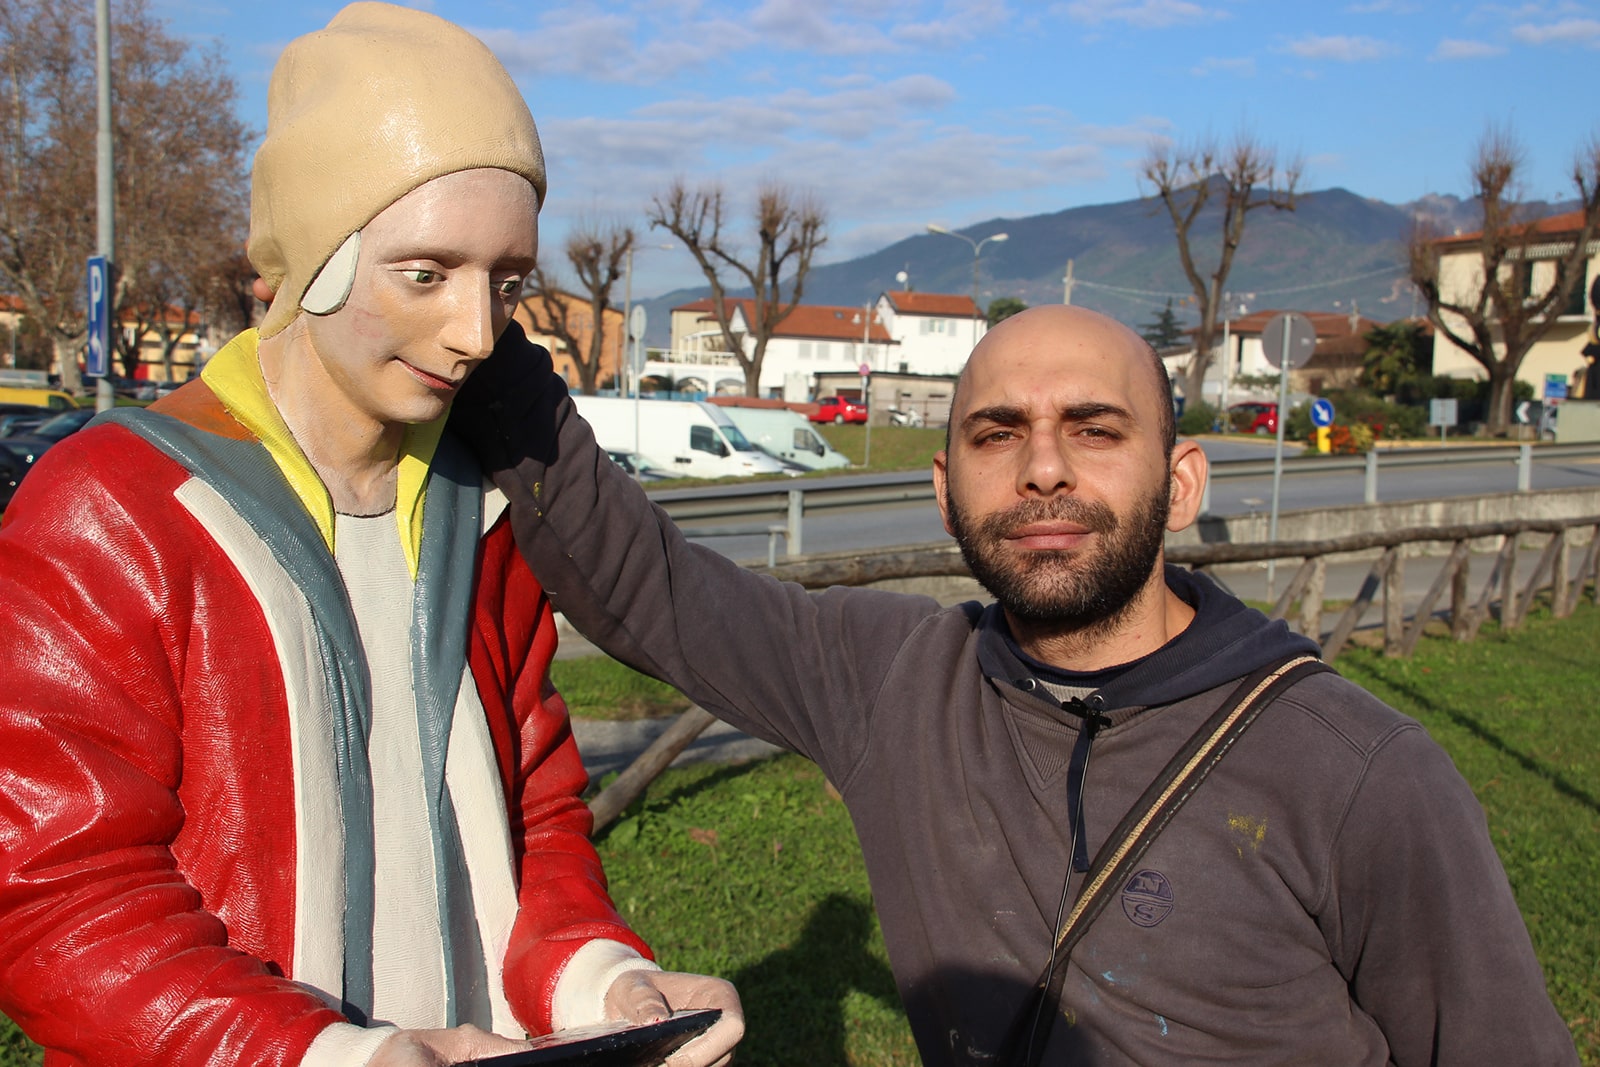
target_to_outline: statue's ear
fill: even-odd
[[[360,247],[360,231],[349,235],[320,269],[301,299],[301,308],[312,315],[327,315],[339,310],[347,299],[352,289]]]

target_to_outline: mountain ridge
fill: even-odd
[[[1475,229],[1481,216],[1476,200],[1434,193],[1398,206],[1336,187],[1300,194],[1292,211],[1263,206],[1252,210],[1227,283],[1233,310],[1356,311],[1382,323],[1422,313],[1405,276],[1405,241],[1418,218],[1443,233]],[[985,307],[996,297],[1016,296],[1029,305],[1062,302],[1068,261],[1073,262],[1073,303],[1099,310],[1135,327],[1152,321],[1171,296],[1174,311],[1186,325],[1198,321],[1168,215],[1158,199],[1139,198],[1016,218],[999,216],[955,231],[975,241],[1005,231],[1009,239],[984,245],[980,261],[979,304]],[[895,276],[904,270],[913,289],[924,292],[971,293],[973,256],[971,244],[943,235],[924,232],[851,260],[814,266],[807,277],[803,301],[811,304],[864,306],[886,290],[903,288]],[[708,295],[709,289],[685,288],[643,302],[648,309],[647,344],[663,347],[670,342],[670,308]],[[1193,247],[1198,268],[1206,274],[1215,264],[1221,215],[1213,200],[1196,224]],[[1525,208],[1534,216],[1569,210],[1571,205],[1530,202]]]

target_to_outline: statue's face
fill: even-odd
[[[513,314],[524,279],[535,264],[538,198],[529,181],[506,170],[478,169],[451,174],[426,183],[389,206],[363,228],[353,284],[343,307],[329,315],[305,315],[312,350],[348,407],[385,425],[426,422],[443,414],[463,380],[488,355]]]

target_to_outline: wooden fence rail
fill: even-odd
[[[1501,627],[1518,627],[1537,594],[1549,587],[1553,615],[1567,617],[1591,582],[1593,599],[1600,604],[1600,515],[1571,519],[1531,519],[1366,533],[1315,541],[1264,543],[1217,543],[1168,547],[1166,561],[1204,571],[1221,565],[1299,559],[1301,563],[1273,607],[1270,617],[1286,619],[1298,603],[1297,630],[1322,641],[1324,660],[1335,659],[1380,594],[1383,602],[1383,645],[1386,656],[1410,656],[1446,590],[1451,594],[1447,617],[1452,637],[1470,642],[1498,604]],[[810,588],[868,584],[888,579],[971,576],[955,545],[937,545],[784,562],[756,569]],[[591,802],[596,831],[613,820],[714,720],[708,712],[693,706]],[[1321,637],[1329,557],[1376,551],[1380,553],[1326,638]],[[1407,622],[1404,616],[1404,545],[1450,543],[1451,548],[1443,567]],[[1476,600],[1469,599],[1470,546],[1489,538],[1500,542],[1490,576]],[[1542,534],[1547,540],[1534,570],[1519,590],[1515,573],[1517,549],[1524,538]],[[1589,531],[1588,543],[1575,573],[1570,573],[1574,531]]]

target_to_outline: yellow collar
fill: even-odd
[[[267,391],[259,366],[257,330],[249,329],[236,336],[206,364],[201,377],[230,413],[262,442],[317,525],[330,553],[334,552],[334,509],[330,494],[290,432]],[[447,418],[443,416],[430,422],[408,426],[401,445],[398,470],[396,520],[408,567],[414,580],[417,574],[428,472]]]

